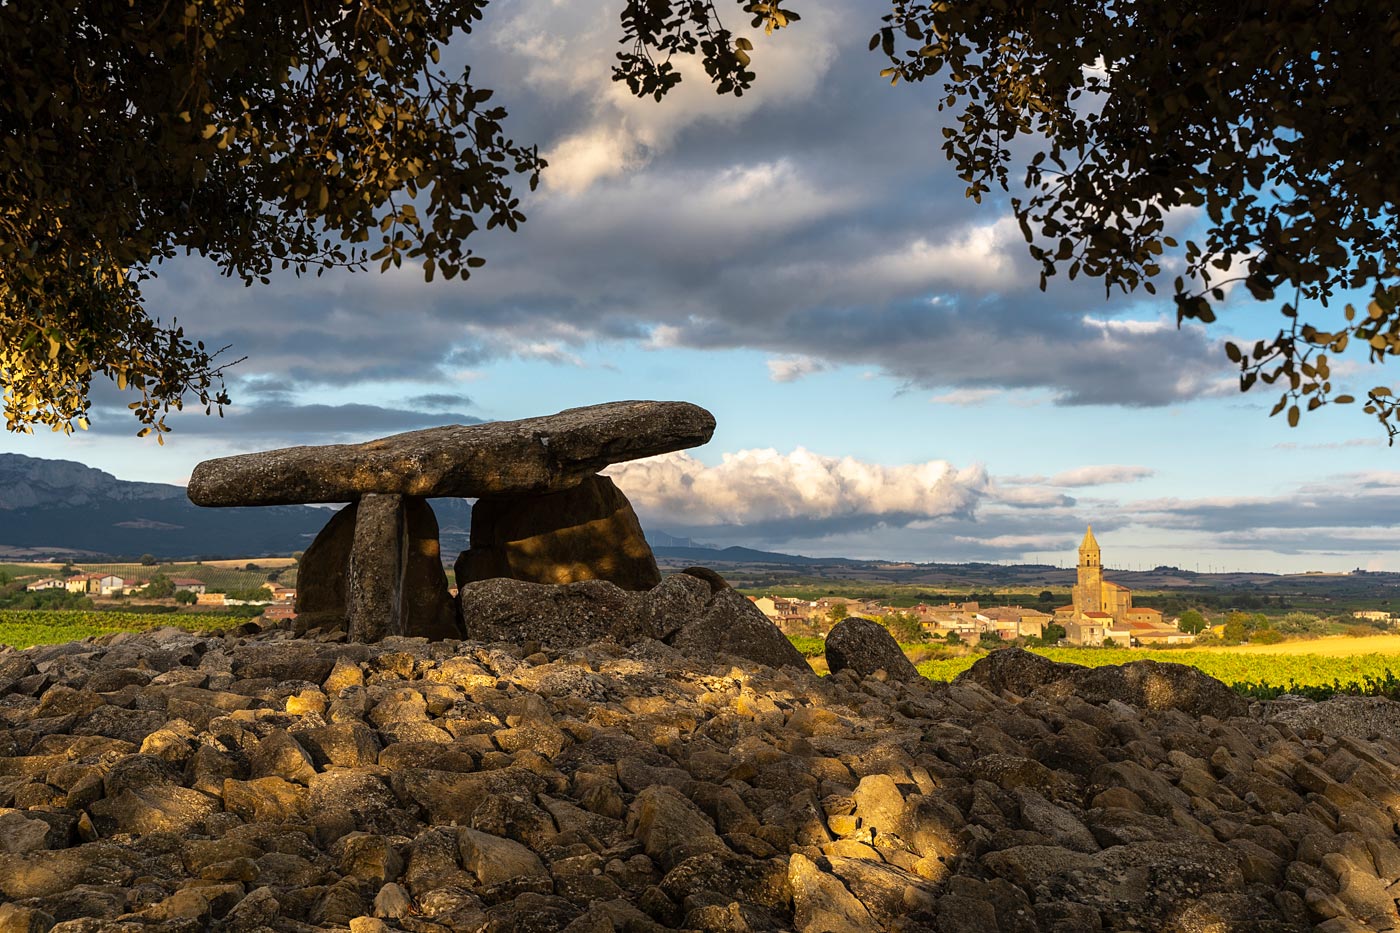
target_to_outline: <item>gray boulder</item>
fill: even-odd
[[[1400,738],[1400,704],[1384,697],[1337,696],[1320,702],[1296,701],[1276,701],[1268,705],[1266,716],[1267,721],[1282,723],[1300,734],[1314,730],[1332,736],[1345,736],[1366,740]]]
[[[1034,695],[1059,701],[1075,696],[1090,703],[1101,704],[1116,701],[1143,710],[1176,709],[1193,716],[1211,716],[1222,719],[1247,714],[1249,704],[1225,684],[1191,666],[1146,660],[1094,668],[1055,662],[1019,648],[1006,648],[993,651],[958,677],[957,681],[973,681],[995,692],[1007,692],[1023,697]]]
[[[730,587],[713,593],[708,603],[699,615],[682,626],[667,642],[685,654],[699,651],[731,654],[774,667],[795,666],[807,669],[806,660],[781,631],[749,600]]]
[[[506,641],[520,644],[530,640],[551,648],[575,648],[606,639],[628,644],[650,633],[642,631],[640,601],[632,594],[607,581],[587,580],[561,585],[540,584],[506,578],[494,578],[465,584],[459,592],[458,601],[461,617],[469,639],[486,642]]]
[[[1066,678],[1041,688],[1036,692],[1051,698],[1062,699],[1072,694],[1090,703],[1101,704],[1113,700],[1144,710],[1176,709],[1195,717],[1210,716],[1220,719],[1247,715],[1248,702],[1223,683],[1193,667],[1180,664],[1143,660],[1121,665],[1071,671]]]
[[[906,680],[916,679],[919,675],[888,630],[877,622],[861,617],[850,617],[836,624],[827,635],[825,653],[829,669],[833,674],[849,669],[863,678],[883,669],[891,679]]]
[[[503,578],[467,583],[458,594],[459,606],[468,639],[480,641],[535,642],[547,648],[578,648],[604,639],[630,646],[645,640],[661,641],[684,653],[726,653],[771,666],[795,665],[806,668],[806,661],[781,632],[751,601],[726,585],[715,589],[713,581],[688,573],[670,576],[651,589],[640,593],[626,591],[607,581],[587,580],[561,585],[548,585]]]
[[[995,693],[1008,692],[1023,697],[1029,696],[1035,689],[1085,670],[1082,666],[1055,662],[1022,648],[1009,647],[992,651],[955,679],[959,682],[973,681]]]

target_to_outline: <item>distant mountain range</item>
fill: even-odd
[[[134,559],[148,553],[159,558],[235,558],[286,555],[306,548],[333,514],[333,509],[304,506],[210,509],[191,505],[182,486],[126,481],[77,462],[0,453],[0,561],[70,559],[92,562]],[[918,563],[807,557],[741,547],[722,547],[654,530],[646,533],[659,562],[671,570],[691,565],[717,566],[727,574],[749,569],[763,578],[771,575],[897,583],[932,587],[969,586],[990,590],[1064,588],[1074,583],[1075,570],[1035,564]],[[1113,579],[1138,591],[1213,588],[1259,592],[1316,593],[1339,597],[1396,597],[1400,592],[1400,574],[1357,572],[1345,575],[1278,575],[1262,573],[1203,574],[1172,567],[1157,567],[1149,571],[1110,570]],[[442,553],[448,564],[469,544],[471,504],[465,499],[435,499],[430,500],[439,523]]]
[[[811,566],[856,565],[864,562],[841,558],[816,558],[765,551],[739,546],[731,546],[722,548],[710,546],[693,546],[689,547],[657,545],[654,540],[653,533],[648,532],[647,537],[657,558],[691,562],[699,564],[719,563],[728,564],[776,564],[788,566]]]
[[[0,559],[22,560],[72,557],[85,560],[135,558],[148,553],[160,558],[206,558],[284,555],[307,547],[334,512],[330,509],[305,506],[209,509],[190,504],[183,486],[123,481],[108,473],[77,462],[0,453]],[[444,553],[464,547],[470,524],[470,505],[464,500],[432,500],[442,531]]]
[[[163,559],[186,558],[208,559],[284,555],[306,548],[333,514],[331,509],[308,506],[208,509],[190,504],[183,486],[127,481],[78,462],[0,453],[0,560],[72,558],[82,560],[136,558],[147,553]],[[803,565],[832,562],[731,546],[723,549],[659,531],[647,534],[659,558],[721,563],[769,563]],[[471,504],[465,499],[432,499],[442,550],[449,562],[469,544]]]

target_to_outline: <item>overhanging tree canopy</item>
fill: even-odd
[[[43,0],[0,5],[0,375],[8,428],[85,424],[91,378],[98,372],[142,393],[132,408],[147,430],[165,431],[163,414],[190,394],[207,408],[225,403],[218,352],[147,316],[139,288],[158,262],[182,252],[206,255],[227,275],[263,282],[276,265],[299,271],[414,259],[449,278],[481,263],[465,244],[479,225],[515,227],[523,218],[509,180],[517,172],[535,184],[542,162],[533,146],[518,145],[503,134],[504,109],[487,104],[492,92],[472,85],[469,72],[450,75],[437,66],[443,42],[480,19],[487,0],[319,0],[246,4],[240,0]]]
[[[139,287],[160,261],[183,251],[209,256],[224,273],[253,283],[279,265],[297,270],[419,261],[430,276],[464,274],[482,261],[464,244],[481,223],[514,227],[523,219],[511,185],[517,173],[534,185],[543,164],[534,148],[509,140],[490,92],[437,66],[442,44],[481,19],[487,0],[323,0],[245,5],[239,0],[51,0],[0,6],[0,377],[8,428],[83,423],[94,373],[140,390],[136,416],[160,433],[163,413],[191,395],[207,408],[225,402],[217,353],[146,315]],[[1375,0],[1246,0],[1240,3],[1145,0],[898,0],[871,39],[893,81],[941,81],[939,105],[957,114],[943,146],[973,197],[1023,184],[1012,204],[1044,275],[1096,276],[1110,289],[1155,291],[1157,280],[1171,278],[1179,320],[1210,321],[1236,281],[1258,299],[1280,301],[1286,324],[1275,337],[1227,349],[1241,368],[1241,386],[1274,385],[1289,419],[1332,400],[1331,356],[1362,344],[1374,363],[1400,354],[1400,255],[1395,218],[1400,185],[1400,17]],[[752,85],[751,43],[724,27],[714,0],[624,0],[615,76],[639,95],[660,98],[680,80],[672,55],[698,54],[718,93],[740,94]],[[1346,293],[1368,293],[1366,307],[1317,324],[1299,320],[1298,306]],[[772,32],[799,19],[781,0],[738,0],[741,19]],[[1395,394],[1378,385],[1365,403],[1394,436],[1399,419]],[[1199,210],[1201,237],[1180,244],[1166,232],[1169,213]],[[1024,165],[1012,158],[1017,139],[1036,151]]]
[[[1301,411],[1352,400],[1332,390],[1332,356],[1359,345],[1375,363],[1400,354],[1400,228],[1400,80],[1400,15],[1391,4],[1365,0],[1110,0],[896,0],[869,44],[889,61],[881,74],[893,82],[939,81],[939,106],[956,114],[942,144],[972,198],[1024,184],[1012,206],[1045,280],[1059,273],[1100,278],[1108,290],[1156,292],[1155,279],[1171,278],[1178,320],[1214,321],[1229,286],[1239,282],[1255,299],[1280,301],[1285,324],[1275,337],[1225,347],[1245,391],[1260,384],[1282,390],[1275,410],[1296,425]],[[621,55],[617,74],[635,93],[662,96],[678,79],[667,59],[672,51],[721,32],[712,3],[630,3],[646,12],[624,22],[635,51]],[[733,40],[729,57],[704,47],[705,67],[718,89],[740,91],[752,81],[746,50]],[[1368,295],[1365,304],[1316,323],[1300,320],[1299,306],[1357,292]],[[1377,385],[1364,403],[1394,437],[1400,428],[1395,391]],[[1204,233],[1181,244],[1167,233],[1170,211],[1198,210]],[[772,3],[743,3],[757,24],[781,27],[796,16]],[[1035,153],[1022,165],[1012,154],[1017,141]]]

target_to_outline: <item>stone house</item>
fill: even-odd
[[[766,596],[757,598],[750,597],[751,602],[768,618],[777,621],[802,619],[806,617],[809,604],[804,601],[772,596]]]
[[[1164,625],[1161,610],[1147,607],[1134,607],[1127,610],[1124,616],[1125,621],[1134,624],[1143,623],[1158,627]]]
[[[262,618],[266,621],[279,621],[297,618],[295,609],[290,603],[276,603],[265,608],[262,614]]]
[[[1105,613],[1093,611],[1082,613],[1079,619],[1067,619],[1063,623],[1066,630],[1066,641],[1071,645],[1083,647],[1097,647],[1102,646],[1106,633],[1113,624],[1112,617]]]
[[[1152,647],[1164,645],[1191,644],[1195,641],[1195,635],[1174,629],[1153,627],[1141,630],[1134,628],[1133,639],[1140,645],[1146,647]]]
[[[281,602],[287,602],[295,599],[295,588],[286,586],[272,582],[266,582],[261,586],[268,591],[274,601]]]
[[[85,594],[94,591],[94,582],[102,578],[100,574],[84,573],[75,575],[66,579],[64,585],[68,592]]]
[[[127,586],[127,582],[119,576],[112,574],[85,573],[76,575],[67,579],[64,584],[65,588],[70,592],[109,596],[124,592]]]

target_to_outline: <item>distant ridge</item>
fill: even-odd
[[[45,459],[16,454],[0,454],[0,560],[137,558],[147,553],[163,559],[188,558],[208,559],[286,555],[306,548],[333,514],[333,510],[308,506],[212,509],[196,507],[187,500],[184,487],[168,484],[122,481],[111,474],[74,461]],[[444,547],[464,541],[470,522],[470,505],[464,500],[433,500],[433,507],[443,531]]]
[[[721,548],[660,546],[653,544],[653,551],[659,559],[692,560],[698,562],[758,564],[775,564],[801,566],[830,565],[853,565],[865,562],[842,558],[816,558],[765,551],[739,546],[732,546]]]

